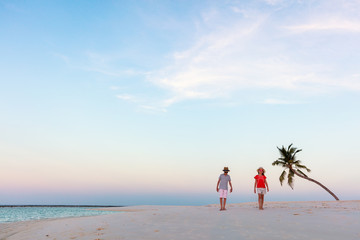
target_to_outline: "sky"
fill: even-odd
[[[277,147],[292,145],[301,150],[297,157],[312,171],[308,175],[326,186],[342,200],[360,200],[360,150],[359,146],[360,126],[360,0],[285,1],[281,0],[203,1],[140,1],[14,1],[0,0],[0,204],[101,204],[124,205],[151,204],[182,205],[200,205],[218,202],[216,184],[224,166],[228,166],[234,189],[227,202],[243,202],[256,201],[257,197],[253,192],[255,171],[259,166],[265,167],[270,189],[264,201],[333,200],[332,196],[314,183],[296,177],[294,191],[286,184],[280,186],[279,177],[283,169],[271,165],[280,156]]]

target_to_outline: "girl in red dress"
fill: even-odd
[[[265,169],[261,167],[257,169],[258,175],[255,176],[254,192],[255,194],[258,193],[258,196],[259,210],[263,210],[264,198],[265,193],[266,195],[266,190],[269,191],[268,182],[267,184],[265,173]]]

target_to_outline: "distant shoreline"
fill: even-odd
[[[124,207],[126,206],[110,205],[0,205],[0,208],[9,207],[83,207],[96,208],[98,207],[103,208],[120,207]]]

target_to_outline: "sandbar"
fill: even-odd
[[[102,210],[117,211],[111,214],[86,217],[64,218],[0,224],[0,240],[63,240],[67,239],[88,240],[136,240],[140,239],[167,240],[213,240],[225,239],[248,240],[301,240],[307,239],[316,240],[360,240],[360,200],[353,201],[318,201],[296,202],[265,202],[264,210],[257,210],[257,203],[237,203],[227,204],[227,211],[219,211],[219,204],[213,204],[202,206],[136,206],[116,208],[108,208]]]

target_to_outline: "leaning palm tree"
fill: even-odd
[[[282,173],[279,178],[281,185],[282,185],[284,180],[287,174],[288,180],[288,184],[293,190],[294,180],[293,182],[294,176],[295,175],[296,175],[304,179],[308,180],[317,184],[327,191],[329,193],[337,200],[339,200],[337,196],[327,188],[323,185],[317,181],[313,179],[308,177],[301,169],[305,169],[308,172],[312,171],[305,166],[301,164],[301,161],[296,159],[296,154],[301,151],[302,151],[302,149],[298,149],[294,147],[293,148],[291,143],[286,150],[286,148],[283,145],[281,149],[277,147],[280,153],[281,157],[277,160],[272,163],[273,166],[279,166],[279,165],[285,168],[285,169]],[[288,170],[288,173],[285,171]]]

